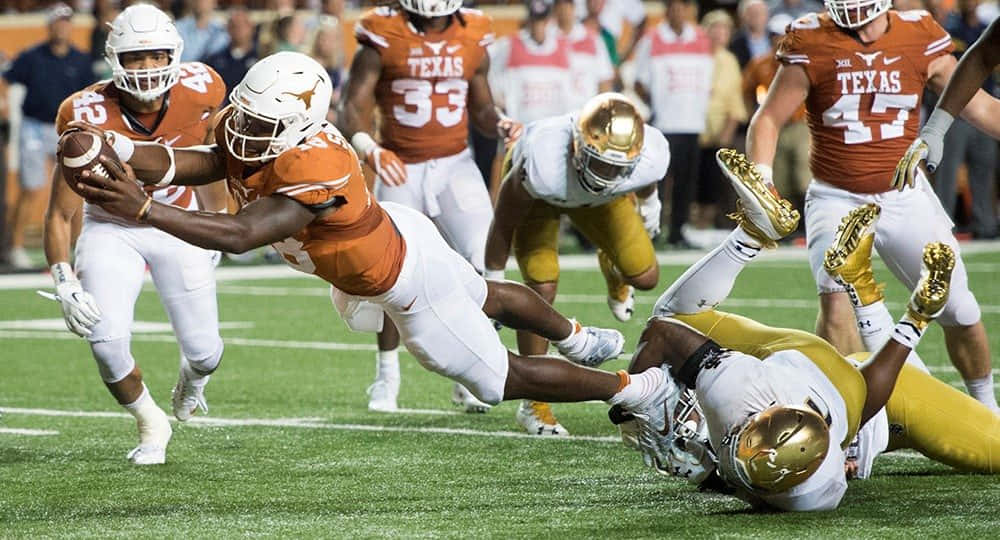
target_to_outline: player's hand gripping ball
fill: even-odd
[[[90,171],[94,176],[114,180],[100,161],[101,156],[114,160],[118,159],[117,154],[104,138],[88,131],[75,130],[64,133],[59,142],[58,159],[63,178],[74,191],[82,195],[77,187],[82,171]]]

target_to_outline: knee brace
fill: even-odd
[[[97,363],[100,375],[103,381],[110,384],[120,381],[128,375],[135,368],[135,362],[130,350],[130,338],[120,338],[112,340],[91,343],[92,353]]]

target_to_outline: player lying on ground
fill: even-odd
[[[189,420],[198,406],[207,411],[204,388],[223,356],[223,341],[219,335],[214,268],[219,254],[185,243],[156,229],[119,219],[92,205],[86,205],[62,178],[62,167],[54,167],[51,196],[45,222],[44,246],[68,328],[88,341],[102,380],[116,400],[136,418],[140,442],[127,456],[135,464],[163,464],[172,431],[167,415],[156,404],[133,357],[130,344],[134,308],[147,266],[176,336],[181,353],[179,375],[171,399],[174,416],[181,421]],[[168,16],[153,6],[141,4],[126,8],[112,23],[104,55],[112,70],[112,80],[99,82],[68,97],[60,107],[56,125],[61,134],[71,121],[84,119],[105,129],[113,129],[136,139],[184,146],[201,144],[212,137],[211,117],[225,97],[225,84],[211,68],[201,63],[180,63],[183,41]],[[150,192],[155,201],[183,208],[226,212],[226,189],[223,181],[193,189],[179,186],[166,187]],[[75,269],[69,266],[72,222],[83,209],[83,227],[75,249]]]
[[[561,215],[568,214],[574,225],[598,247],[598,260],[608,286],[608,302],[615,317],[622,321],[630,320],[634,303],[633,287],[648,291],[657,285],[659,270],[650,238],[660,231],[660,206],[656,186],[665,173],[670,159],[667,142],[659,131],[645,124],[630,101],[622,94],[604,93],[590,99],[580,111],[532,123],[504,160],[503,177],[495,215],[486,244],[486,274],[502,277],[509,253],[513,250],[526,284],[551,303],[555,300],[559,274],[558,237]],[[545,403],[523,402],[518,411],[518,420],[530,432],[552,435],[567,434]],[[518,332],[519,353],[527,355],[546,354],[548,343],[534,334]],[[638,209],[631,193],[639,194]]]
[[[629,369],[641,372],[652,366],[665,366],[676,385],[665,410],[652,422],[623,423],[623,435],[641,449],[648,463],[667,473],[675,472],[672,466],[687,467],[703,479],[714,469],[738,495],[756,505],[796,511],[836,509],[846,489],[845,465],[850,444],[856,440],[856,473],[867,477],[873,458],[883,451],[911,447],[931,458],[963,470],[1000,473],[1000,419],[984,405],[905,362],[931,320],[946,304],[955,255],[946,243],[930,243],[924,248],[922,277],[890,339],[860,367],[840,355],[829,343],[805,331],[767,327],[747,318],[713,309],[727,297],[741,271],[765,246],[779,239],[774,224],[789,217],[785,208],[762,183],[759,175],[742,156],[722,150],[720,164],[739,192],[742,205],[740,225],[725,242],[686,271],[659,299]],[[827,260],[831,274],[871,305],[882,302],[881,292],[871,275],[870,258],[878,207],[865,206],[848,215]],[[688,449],[685,437],[670,436],[672,419],[663,412],[672,411],[685,388],[695,391],[708,436]]]
[[[662,407],[669,383],[660,368],[629,376],[578,366],[557,357],[522,357],[505,350],[487,315],[515,329],[531,328],[556,342],[566,356],[584,364],[597,364],[621,352],[623,338],[618,331],[576,328],[528,288],[518,283],[486,281],[459,255],[448,247],[430,220],[414,210],[390,203],[378,204],[368,192],[356,154],[335,128],[324,122],[332,88],[325,70],[315,61],[299,53],[278,53],[256,63],[229,97],[233,107],[221,113],[215,146],[174,150],[161,145],[133,145],[115,136],[117,154],[132,166],[123,168],[115,161],[101,158],[114,176],[113,180],[86,174],[76,186],[83,196],[116,216],[142,221],[204,248],[238,252],[273,243],[292,267],[318,276],[332,284],[347,322],[366,318],[371,304],[384,311],[399,329],[405,345],[424,367],[466,385],[481,400],[494,405],[504,399],[528,398],[549,401],[606,400],[643,417]],[[134,181],[136,174],[145,184],[197,184],[224,176],[241,209],[235,216],[186,211],[152,202]]]

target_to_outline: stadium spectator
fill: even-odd
[[[729,190],[724,189],[721,173],[715,162],[715,154],[718,149],[733,147],[738,126],[747,121],[747,111],[742,96],[742,75],[737,59],[727,48],[731,40],[734,23],[730,15],[724,9],[708,12],[702,19],[702,27],[711,42],[714,65],[711,94],[708,104],[706,126],[699,139],[701,152],[696,192],[697,211],[691,223],[699,228],[710,228],[714,224],[721,195]]]
[[[793,20],[810,13],[825,11],[821,3],[814,0],[772,0],[769,5],[769,10],[772,17],[776,15],[787,15]]]
[[[273,21],[272,32],[273,38],[267,46],[261,46],[263,56],[285,51],[299,52],[304,48],[307,34],[307,31],[304,19],[299,15],[294,12],[288,12],[281,15]]]
[[[229,43],[226,48],[205,58],[205,62],[219,73],[225,83],[226,87],[231,89],[241,80],[252,65],[258,60],[259,56],[254,38],[254,25],[247,10],[242,7],[235,7],[230,10],[227,28],[229,36]],[[224,102],[228,104],[228,95]]]
[[[974,236],[980,238],[993,238],[997,236],[997,219],[995,213],[995,176],[997,161],[997,143],[961,118],[956,118],[944,139],[944,153],[935,175],[934,189],[950,217],[954,220],[957,194],[957,179],[959,167],[965,163],[967,169],[969,187],[971,191],[971,223],[969,228]],[[988,26],[977,18],[978,0],[958,0],[956,12],[951,12],[943,23],[944,28],[951,34],[955,48],[955,54],[959,56],[978,39]],[[983,90],[994,96],[998,95],[994,78],[988,77],[983,85]]]
[[[810,134],[806,120],[805,106],[801,106],[782,128],[778,138],[773,168],[773,182],[778,191],[791,201],[796,208],[803,208],[805,193],[812,176],[809,167]],[[777,15],[770,19],[767,26],[773,45],[772,51],[753,60],[745,67],[743,79],[743,97],[751,114],[761,105],[776,74],[779,64],[774,53],[781,38],[792,19],[786,15]]]
[[[90,53],[93,71],[98,79],[111,78],[111,70],[104,58],[104,51],[109,29],[108,25],[120,12],[120,0],[95,0],[93,8],[93,14],[95,22],[90,39]]]
[[[310,50],[310,55],[322,65],[330,77],[333,92],[327,118],[328,122],[335,123],[337,118],[335,104],[339,102],[342,82],[344,78],[344,59],[341,41],[340,20],[335,17],[323,15],[321,19]]]
[[[588,12],[596,12],[601,27],[606,29],[610,33],[621,53],[620,57],[622,61],[630,58],[640,37],[644,34],[647,21],[645,9],[641,0],[618,0],[594,2],[590,0],[575,0],[576,10],[579,15]],[[630,28],[630,37],[627,44],[620,46],[627,22]]]
[[[490,86],[510,117],[525,124],[545,118],[569,112],[571,107],[567,98],[572,92],[573,84],[570,63],[569,42],[561,37],[557,28],[552,25],[552,0],[527,0],[528,18],[523,29],[516,34],[499,39],[490,49]]]
[[[614,36],[608,29],[601,25],[599,15],[606,1],[607,0],[585,0],[584,16],[581,19],[582,24],[589,29],[597,32],[604,44],[607,50],[612,63],[615,67],[619,66],[622,60],[619,54],[616,40]],[[577,11],[578,17],[581,11],[578,6]]]
[[[737,58],[741,67],[745,67],[751,59],[767,53],[771,50],[771,44],[767,30],[767,23],[769,19],[769,10],[767,4],[762,0],[742,0],[739,5],[738,12],[741,29],[730,45],[730,49]]]
[[[203,61],[206,57],[223,49],[227,46],[229,38],[226,30],[215,18],[216,0],[187,0],[187,14],[176,22],[176,26],[184,42],[184,46],[181,58],[183,62],[196,61]]]
[[[556,0],[554,9],[557,25],[562,36],[570,42],[570,67],[573,83],[573,90],[568,97],[570,110],[578,110],[592,97],[600,93],[610,91],[614,83],[615,71],[607,51],[597,33],[576,20],[573,0]]]
[[[665,183],[658,189],[661,195],[667,192],[667,183],[672,180],[670,226],[667,242],[675,247],[690,247],[682,234],[682,226],[688,221],[689,209],[699,169],[699,136],[705,130],[709,97],[712,85],[713,69],[713,58],[710,40],[700,28],[687,20],[694,0],[666,0],[666,19],[647,31],[636,47],[636,74],[635,91],[652,109],[652,125],[664,133],[670,145],[671,159]]]
[[[28,224],[35,216],[31,215],[44,193],[58,139],[55,131],[54,122],[59,104],[72,93],[94,82],[91,59],[89,55],[73,47],[70,42],[73,10],[67,4],[57,3],[47,11],[48,40],[21,53],[3,75],[8,83],[24,85],[26,91],[22,107],[22,117],[19,135],[19,177],[21,189],[13,211],[10,257],[10,263],[17,268],[31,268],[32,262],[24,249],[25,231]]]

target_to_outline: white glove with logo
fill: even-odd
[[[660,219],[661,219],[662,204],[659,199],[657,192],[654,191],[649,197],[638,199],[638,212],[643,221],[644,227],[651,239],[654,238],[660,233],[661,227]]]
[[[944,137],[954,120],[952,115],[942,109],[937,108],[932,113],[928,120],[897,165],[894,172],[891,187],[901,191],[909,187],[914,187],[917,181],[917,169],[920,163],[924,161],[927,172],[933,173],[939,165],[943,155]]]
[[[76,277],[71,267],[66,263],[57,263],[51,267],[52,276],[55,284],[57,298],[61,305],[65,321],[69,330],[81,337],[89,337],[92,333],[92,328],[101,320],[101,313],[92,295],[83,290],[81,283]]]

